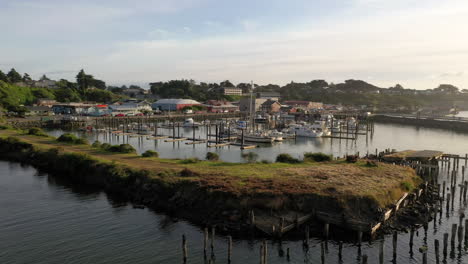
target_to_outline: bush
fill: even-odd
[[[112,152],[125,153],[135,153],[136,151],[134,147],[128,144],[122,144],[118,145],[112,145],[105,150]]]
[[[356,163],[358,159],[357,155],[347,155],[346,158],[346,162],[351,163]]]
[[[318,162],[331,161],[333,158],[333,156],[322,153],[318,152],[320,153],[305,152],[307,153],[304,153],[304,161],[311,161]]]
[[[99,141],[97,140],[93,142],[92,147],[97,148],[101,148],[102,147],[102,143]]]
[[[219,155],[217,153],[211,152],[207,152],[206,155],[206,159],[210,161],[218,161],[219,159]]]
[[[101,149],[107,151],[112,145],[108,143],[102,143],[100,146]]]
[[[249,163],[254,163],[256,162],[258,158],[258,154],[257,154],[253,152],[250,152],[246,153],[241,153],[241,157]]]
[[[48,137],[48,135],[40,128],[34,127],[29,129],[27,134],[29,135],[33,135],[38,136]]]
[[[414,189],[414,185],[412,183],[408,182],[403,182],[402,181],[401,186],[405,191],[412,191]]]
[[[143,154],[142,152],[142,157],[157,157],[155,158],[159,157],[159,153],[155,151],[151,150],[149,150],[145,151]]]
[[[2,125],[4,124],[0,125],[0,130],[5,130],[13,128],[12,127],[8,125]]]
[[[269,164],[272,163],[268,160],[264,160],[266,159],[262,160],[261,159],[261,163],[265,164]]]
[[[184,164],[191,164],[200,162],[201,161],[197,158],[190,158],[182,160],[181,159],[181,163]]]
[[[75,144],[86,144],[88,143],[86,139],[77,137],[76,135],[69,133],[64,133],[66,134],[62,134],[58,139],[57,137],[57,141],[62,142],[70,143]]]
[[[289,154],[288,154],[282,153],[284,154],[279,154],[276,159],[276,162],[287,163],[296,164],[302,162],[299,159],[295,158],[294,158]]]

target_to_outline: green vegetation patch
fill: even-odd
[[[58,142],[63,142],[73,144],[88,144],[88,141],[84,138],[77,137],[76,135],[70,133],[66,133],[64,134],[63,134],[59,137],[57,139]]]

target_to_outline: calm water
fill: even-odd
[[[206,263],[203,258],[203,235],[200,229],[184,221],[178,221],[162,214],[146,209],[133,209],[131,205],[123,205],[112,200],[104,193],[77,186],[45,174],[41,174],[31,167],[22,167],[18,163],[0,162],[0,232],[2,240],[0,244],[0,263],[182,263],[181,244],[182,233],[188,236],[189,259],[188,263]],[[438,149],[453,153],[468,153],[468,136],[441,130],[427,129],[420,129],[390,125],[378,125],[373,139],[366,144],[365,138],[359,139],[356,145],[344,142],[340,144],[326,140],[311,140],[298,142],[290,152],[300,156],[303,151],[322,151],[336,154],[353,151],[388,147],[402,149],[414,148],[421,149]],[[414,255],[410,256],[408,244],[409,234],[399,234],[397,263],[421,263],[421,254],[417,251],[426,241],[429,248],[428,263],[435,263],[434,248],[434,239],[442,240],[444,232],[450,232],[451,224],[457,223],[460,214],[466,210],[460,207],[456,198],[454,211],[447,218],[444,213],[440,221],[429,223],[429,229],[425,237],[423,229],[418,230],[418,234],[415,238]],[[311,248],[307,251],[303,250],[301,241],[284,241],[281,247],[291,249],[291,263],[320,263],[320,240],[312,240]],[[234,240],[233,263],[258,263],[260,241],[250,240]],[[188,157],[195,152],[202,156],[207,146],[186,146],[182,143],[174,145],[158,142],[157,148],[163,156],[172,157],[181,149]],[[216,237],[215,248],[216,263],[227,263],[227,241],[225,237]],[[358,249],[353,243],[344,245],[343,263],[360,263]],[[269,254],[268,263],[288,263],[285,257],[280,257],[278,253],[279,243],[274,241],[269,241]],[[378,241],[371,244],[363,244],[362,253],[369,255],[369,263],[377,263],[378,255]],[[256,150],[266,158],[274,152],[286,152],[289,142]],[[337,246],[334,242],[330,242],[326,263],[338,263]],[[446,263],[468,263],[467,251],[463,250],[456,253],[454,258],[449,258]],[[218,150],[224,159],[239,156],[240,149],[232,147]],[[385,237],[385,263],[392,261],[392,248],[391,237]],[[155,141],[143,143],[142,149],[154,147]],[[441,180],[448,180],[445,171],[441,176]]]
[[[242,162],[241,152],[256,152],[259,156],[258,160],[265,160],[274,161],[277,155],[281,153],[288,153],[301,159],[304,152],[322,152],[339,156],[360,152],[360,154],[371,153],[375,153],[375,149],[383,150],[387,148],[402,150],[412,149],[417,150],[438,150],[453,154],[465,155],[468,151],[468,134],[464,134],[441,129],[418,128],[411,126],[388,124],[375,124],[375,132],[373,137],[360,135],[357,141],[323,138],[298,138],[294,140],[286,140],[282,142],[276,142],[270,145],[263,145],[259,148],[241,151],[238,146],[230,146],[218,148],[210,148],[205,144],[187,145],[183,142],[164,142],[164,140],[148,140],[144,137],[136,137],[109,135],[89,133],[76,133],[87,138],[92,142],[97,139],[102,142],[108,142],[113,144],[124,143],[132,144],[140,153],[150,149],[158,151],[162,158],[186,158],[197,157],[204,160],[207,151],[217,152],[222,160],[233,162]],[[198,128],[196,132],[196,138],[206,139],[206,128]],[[180,134],[184,137],[192,137],[192,129],[186,129],[180,128]],[[160,128],[159,133],[165,135],[172,135],[172,130]],[[50,131],[53,135],[57,136],[63,133],[62,131]]]

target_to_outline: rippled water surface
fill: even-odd
[[[203,232],[198,228],[184,221],[173,219],[163,214],[146,209],[135,209],[128,205],[116,202],[103,193],[70,183],[45,174],[38,173],[34,168],[8,162],[0,162],[0,246],[0,263],[182,263],[181,238],[182,234],[186,234],[188,239],[189,263],[207,263],[203,257]],[[256,149],[263,159],[274,159],[276,153],[287,152],[299,155],[306,151],[321,151],[329,153],[339,154],[387,148],[408,149],[437,149],[460,154],[468,152],[468,136],[444,130],[416,128],[407,126],[387,125],[376,125],[376,131],[373,139],[362,137],[355,143],[327,139],[317,140],[303,140],[296,142],[284,143]],[[415,238],[414,255],[409,253],[408,240],[409,234],[399,234],[397,263],[421,263],[421,255],[417,250],[427,242],[429,263],[435,263],[434,252],[434,239],[438,239],[442,242],[443,232],[450,232],[451,224],[458,223],[459,217],[465,211],[465,207],[459,205],[456,198],[455,209],[450,214],[430,223],[427,235],[421,227]],[[188,145],[149,141],[129,138],[141,151],[145,149],[156,149],[165,157],[187,157],[198,156],[203,157],[207,149],[206,145],[193,147]],[[304,250],[301,241],[283,241],[281,245],[282,249],[291,248],[291,259],[289,263],[320,263],[320,240],[314,239],[309,250]],[[233,263],[259,263],[259,250],[260,242],[255,240],[234,240]],[[352,243],[344,243],[343,260],[339,262],[336,243],[330,240],[326,263],[359,263],[360,259],[357,247]],[[227,238],[217,235],[215,243],[215,263],[227,263]],[[285,257],[279,256],[280,244],[276,241],[268,241],[269,247],[268,263],[288,263]],[[363,244],[361,254],[369,254],[369,263],[378,263],[378,241]],[[236,147],[217,149],[224,160],[240,160],[240,150]],[[467,252],[463,247],[461,251],[456,250],[453,258],[448,258],[446,263],[468,263]],[[385,264],[392,260],[392,248],[391,237],[385,237]],[[441,174],[441,180],[447,181],[447,171]],[[112,138],[113,142],[124,140]],[[87,134],[92,139],[97,135]]]

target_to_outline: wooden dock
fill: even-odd
[[[178,138],[168,137],[172,139],[167,139],[163,141],[166,142],[175,142],[184,141],[188,139],[183,137],[182,138]]]

